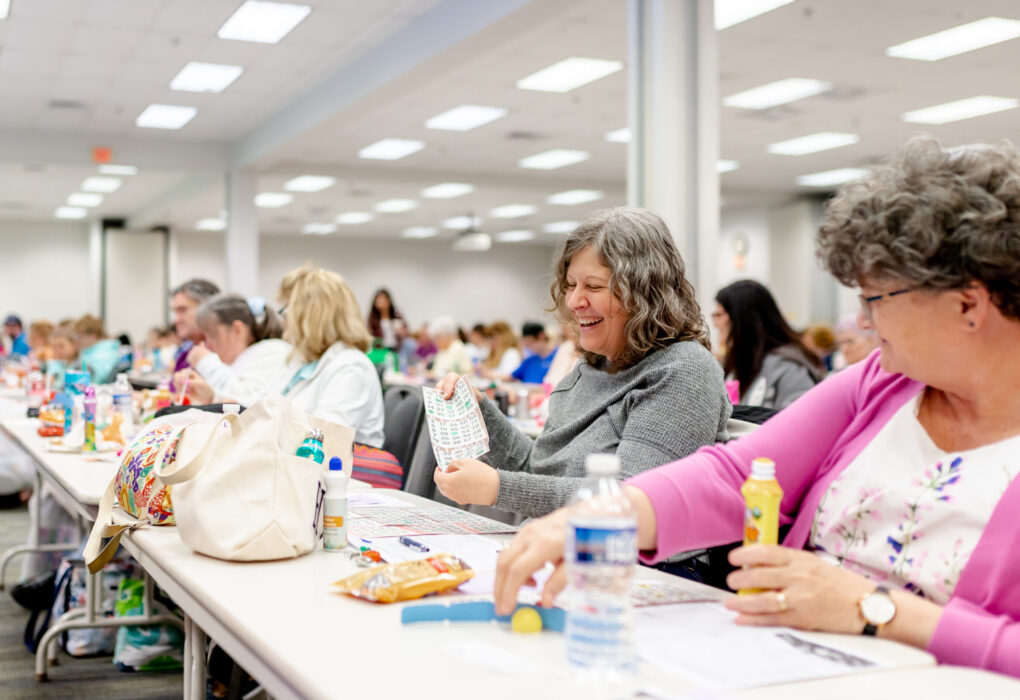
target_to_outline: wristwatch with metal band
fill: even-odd
[[[862,631],[862,635],[874,636],[896,616],[896,606],[890,595],[889,589],[884,586],[878,586],[873,592],[863,595],[858,602],[859,611],[866,623]]]

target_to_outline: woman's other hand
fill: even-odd
[[[533,574],[550,562],[555,565],[555,569],[543,588],[541,602],[543,606],[551,606],[556,596],[565,586],[567,581],[564,556],[569,508],[562,508],[546,516],[531,521],[523,527],[499,556],[494,588],[494,596],[497,614],[508,615],[513,611],[517,603],[517,595],[520,588],[533,581]]]
[[[434,479],[441,493],[448,498],[460,504],[494,505],[498,495],[499,477],[497,470],[475,459],[459,459],[450,462],[445,473],[437,467],[434,474]]]

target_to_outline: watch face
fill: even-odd
[[[861,611],[867,621],[874,625],[882,625],[887,623],[893,619],[896,611],[895,604],[887,594],[876,592],[864,598],[861,604]]]

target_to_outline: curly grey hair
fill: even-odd
[[[685,275],[685,264],[665,224],[660,217],[645,209],[621,207],[596,211],[565,238],[555,258],[551,288],[552,308],[565,323],[576,327],[577,321],[566,306],[567,270],[574,255],[591,246],[601,261],[610,271],[609,289],[631,316],[625,326],[625,348],[609,367],[609,371],[618,371],[634,365],[651,352],[680,341],[694,340],[709,348],[708,331],[692,286]],[[589,352],[582,352],[586,361],[595,366],[603,357]]]
[[[1012,145],[979,145],[945,150],[932,137],[916,137],[868,176],[844,186],[827,206],[818,234],[818,256],[827,270],[849,287],[867,280],[898,280],[928,290],[960,289],[977,282],[987,288],[1000,311],[1007,317],[1020,320],[1020,157]]]

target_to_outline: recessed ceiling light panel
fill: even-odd
[[[585,151],[565,149],[555,149],[524,158],[518,161],[518,166],[522,168],[548,170],[557,169],[585,161],[590,158],[590,153]]]
[[[477,227],[481,225],[482,221],[480,217],[458,216],[443,220],[441,224],[443,228],[457,230],[463,230],[473,227]]]
[[[604,136],[604,140],[608,142],[617,143],[629,143],[631,139],[631,131],[628,126],[605,133]]]
[[[113,177],[92,176],[85,179],[82,183],[80,189],[85,192],[97,192],[107,194],[115,192],[121,187],[122,181],[121,179]]]
[[[780,142],[773,143],[766,146],[766,151],[771,154],[794,156],[800,156],[825,151],[858,143],[861,139],[857,134],[837,132],[819,132],[808,135]]]
[[[220,218],[205,218],[196,222],[196,229],[200,231],[221,231],[227,229],[227,220]]]
[[[347,225],[361,224],[369,222],[374,219],[374,215],[369,212],[347,212],[337,216],[335,220],[337,223]]]
[[[206,93],[220,93],[235,81],[243,72],[243,68],[239,66],[198,62],[189,62],[171,81],[170,88],[179,91]]]
[[[59,219],[84,219],[87,215],[87,209],[78,207],[62,206],[55,209],[54,216]]]
[[[93,193],[76,193],[69,196],[67,200],[67,205],[74,207],[92,207],[100,205],[104,199],[101,194]]]
[[[402,237],[413,239],[421,239],[434,237],[438,235],[439,231],[438,227],[424,226],[416,226],[405,228],[402,232]]]
[[[192,120],[197,113],[197,108],[188,106],[156,104],[150,104],[135,120],[136,126],[147,128],[154,128],[172,130],[180,129]]]
[[[400,159],[422,150],[425,146],[425,142],[418,140],[387,138],[376,142],[359,150],[358,155],[362,159],[395,160]]]
[[[793,0],[715,0],[714,9],[714,16],[715,28],[720,31],[793,2]]]
[[[496,234],[496,239],[501,242],[507,243],[520,242],[530,240],[534,238],[534,232],[529,230],[512,230]]]
[[[267,192],[257,194],[254,201],[256,206],[266,208],[278,208],[290,204],[294,199],[293,195],[285,193]]]
[[[733,160],[721,159],[717,161],[717,173],[721,174],[734,171],[740,168],[740,162]]]
[[[336,178],[327,176],[309,175],[302,175],[287,181],[284,185],[284,189],[288,191],[297,192],[318,192],[333,186],[336,182]]]
[[[326,235],[334,233],[338,230],[336,224],[322,223],[309,223],[302,227],[302,233],[314,235]]]
[[[422,197],[436,199],[447,199],[462,196],[474,192],[476,186],[466,183],[442,183],[423,189],[420,193]]]
[[[595,190],[576,189],[562,192],[551,195],[547,198],[547,203],[555,205],[562,205],[566,206],[582,204],[600,200],[604,197],[604,192]]]
[[[456,131],[468,131],[501,118],[507,114],[507,109],[498,107],[475,105],[462,105],[428,119],[425,123],[426,128],[432,129]]]
[[[553,222],[543,225],[542,229],[545,233],[554,234],[564,234],[569,233],[576,229],[581,224],[578,221],[566,220],[564,221]]]
[[[760,86],[723,98],[723,104],[730,107],[759,110],[773,107],[820,94],[830,91],[833,87],[832,83],[815,79],[797,78],[789,78]]]
[[[842,168],[838,169],[814,173],[797,177],[797,184],[802,186],[821,187],[830,187],[839,185],[862,178],[868,174],[869,170],[861,168]]]
[[[419,206],[417,201],[409,199],[390,199],[377,202],[373,207],[374,211],[382,213],[400,213],[412,210]]]
[[[620,61],[580,57],[570,57],[547,67],[517,81],[515,86],[520,89],[564,93],[600,79],[621,70],[624,65]]]
[[[938,125],[991,114],[1016,108],[1020,103],[1017,99],[991,96],[979,96],[911,111],[900,115],[904,122]]]
[[[926,61],[936,61],[1010,40],[1020,37],[1020,20],[992,17],[982,19],[942,31],[887,48],[885,54],[894,57]]]
[[[295,28],[312,10],[309,6],[291,3],[273,2],[265,0],[246,0],[227,20],[217,31],[217,38],[272,44],[277,43]]]
[[[490,216],[497,218],[517,218],[531,215],[535,213],[537,207],[526,204],[511,204],[495,208],[489,211]]]
[[[138,173],[138,167],[127,165],[101,164],[98,167],[98,172],[107,175],[133,175]]]

